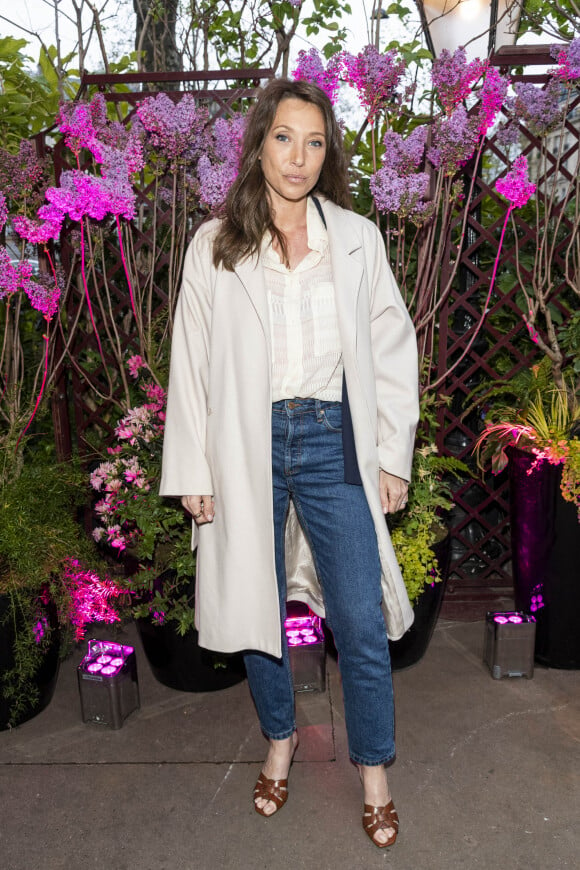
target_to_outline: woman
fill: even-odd
[[[405,506],[418,410],[416,348],[413,328],[387,263],[383,241],[374,224],[349,210],[348,178],[340,132],[328,97],[313,84],[277,79],[268,84],[250,114],[244,139],[240,170],[220,218],[201,225],[188,250],[174,328],[161,493],[180,497],[194,519],[193,547],[198,546],[196,616],[201,646],[224,652],[244,650],[249,683],[269,750],[254,792],[254,809],[265,817],[274,814],[288,799],[287,776],[297,744],[292,681],[283,624],[286,598],[302,600],[328,619],[339,654],[350,755],[359,768],[364,794],[363,828],[378,847],[394,843],[399,822],[390,796],[384,766],[394,758],[393,698],[385,620],[391,638],[401,637],[413,618],[383,517]]]

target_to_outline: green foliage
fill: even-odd
[[[0,147],[13,151],[17,150],[22,138],[27,138],[54,123],[54,117],[58,107],[58,92],[46,78],[42,69],[40,73],[34,73],[28,68],[32,58],[22,53],[27,44],[26,40],[3,36],[0,40]]]
[[[540,364],[520,373],[503,384],[499,384],[491,391],[493,402],[484,430],[476,444],[476,454],[479,467],[484,469],[489,461],[493,473],[500,473],[508,463],[507,448],[515,446],[533,453],[537,458],[538,463],[545,461],[562,466],[562,478],[561,489],[564,499],[576,505],[580,520],[580,402],[578,392],[571,380],[565,381],[565,388],[560,388],[554,383],[549,359],[545,358]]]
[[[432,547],[447,534],[442,521],[443,514],[450,509],[453,503],[451,482],[469,472],[466,465],[456,458],[438,455],[435,444],[425,444],[415,450],[412,479],[409,489],[408,506],[389,522],[392,541],[401,570],[409,599],[413,605],[427,584],[442,581],[438,564]]]
[[[35,596],[53,573],[58,571],[63,562],[72,555],[94,561],[96,552],[76,519],[76,511],[86,500],[86,484],[80,471],[73,463],[54,464],[27,455],[20,474],[0,488],[0,591],[13,590],[26,590]]]
[[[86,565],[101,565],[95,547],[85,534],[77,518],[77,510],[86,500],[86,486],[83,475],[75,465],[53,463],[40,453],[28,455],[21,471],[0,488],[0,595],[7,596],[9,604],[1,630],[14,632],[14,667],[1,675],[0,683],[3,696],[9,701],[12,721],[16,723],[25,710],[35,702],[37,695],[34,678],[52,641],[54,631],[63,631],[61,648],[64,654],[73,635],[69,632],[70,594],[62,578],[64,563],[72,556],[82,559]],[[51,626],[46,617],[46,606],[43,602],[51,601],[60,624]],[[43,628],[38,637],[36,629],[39,625]]]

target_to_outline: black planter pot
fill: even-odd
[[[41,620],[45,619],[51,628],[50,642],[45,651],[40,665],[34,677],[34,684],[38,691],[36,700],[28,702],[17,716],[12,716],[10,703],[0,694],[0,731],[20,725],[36,716],[46,708],[52,699],[56,685],[59,667],[60,639],[57,623],[56,609],[53,604],[41,604]],[[11,602],[9,596],[0,594],[0,675],[14,668],[14,644],[17,629],[11,616]]]
[[[157,625],[146,619],[137,620],[137,626],[144,650],[155,678],[164,685],[176,690],[188,692],[209,692],[227,688],[245,679],[245,672],[242,655],[217,655],[198,646],[198,633],[194,628],[181,637],[175,630],[170,620],[167,624]]]
[[[439,614],[445,590],[449,568],[451,550],[450,543],[450,535],[433,546],[442,578],[440,582],[426,586],[414,606],[414,623],[402,638],[396,641],[389,640],[389,647],[391,659],[391,670],[396,671],[409,667],[419,662],[428,648]]]
[[[539,663],[556,668],[575,669],[580,667],[580,572],[579,553],[580,527],[575,506],[563,499],[560,489],[561,467],[544,462],[529,474],[535,456],[515,448],[509,450],[510,512],[512,551],[512,565],[516,608],[536,617],[536,634],[535,657]]]

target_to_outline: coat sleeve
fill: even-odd
[[[384,241],[377,227],[368,222],[369,231],[374,234],[374,242],[368,247],[375,254],[369,266],[371,277],[371,343],[377,391],[379,465],[382,470],[410,481],[415,432],[419,416],[417,343],[414,327],[398,288],[387,260]]]
[[[191,242],[185,257],[182,285],[176,308],[173,331],[160,490],[160,494],[165,496],[204,495],[213,493],[212,477],[205,453],[207,419],[208,409],[207,404],[213,275],[211,241],[207,228],[203,226]]]

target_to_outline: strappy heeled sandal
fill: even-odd
[[[286,802],[288,798],[288,779],[273,780],[260,773],[254,791],[254,807],[257,813],[268,818],[276,814]],[[256,801],[262,798],[275,804],[276,808],[272,813],[266,813],[263,808],[258,807]]]
[[[397,837],[399,822],[398,816],[392,800],[385,806],[375,806],[364,804],[364,813],[362,819],[363,828],[376,847],[385,848],[393,845]],[[385,830],[390,828],[394,830],[393,835],[384,843],[375,841],[374,835],[380,830]]]

